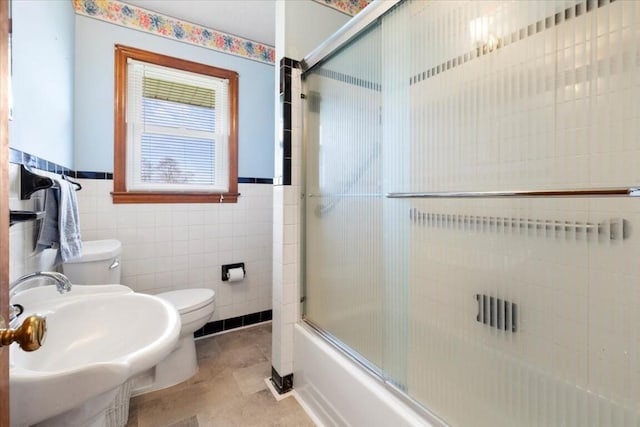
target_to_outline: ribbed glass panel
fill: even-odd
[[[362,197],[322,199],[309,196],[307,203],[307,316],[379,367],[385,379],[453,426],[640,426],[640,240],[640,201],[635,198],[437,199],[383,199],[373,202]],[[640,182],[640,17],[640,3],[633,1],[433,1],[405,1],[378,20],[378,27],[306,75],[307,106],[308,194],[318,194],[335,187],[346,193],[343,183],[352,165],[365,164],[371,152],[363,149],[364,124],[374,130],[380,156],[375,179],[377,193],[404,192],[536,190],[639,186]],[[355,97],[346,85],[336,90],[323,74],[340,58],[359,58],[361,46],[382,62],[375,70],[378,98]],[[377,289],[378,325],[365,330],[356,320],[362,309],[364,282]],[[361,349],[364,338],[379,342],[377,359]],[[359,114],[375,105],[379,110],[378,126]],[[320,111],[313,113],[314,100],[322,100]],[[363,221],[374,212],[378,215],[374,221]],[[363,256],[358,250],[376,248]],[[343,332],[358,327],[359,334]]]
[[[383,243],[381,117],[379,29],[375,27],[365,36],[357,40],[345,51],[334,56],[308,76],[306,83],[306,127],[309,158],[307,180],[306,235],[308,246],[306,263],[307,293],[306,317],[352,347],[379,368],[382,364],[382,285],[384,270],[382,248]]]
[[[401,7],[391,11],[381,23],[381,52],[384,59],[382,70],[382,106],[381,110],[383,163],[381,182],[383,193],[393,192],[395,188],[406,188],[411,173],[405,163],[410,154],[408,144],[404,143],[410,135],[411,113],[407,98],[409,80],[400,76],[408,76],[410,46],[405,43],[409,34],[409,29],[401,24],[407,23],[409,10]],[[408,301],[409,260],[408,256],[407,223],[403,215],[408,208],[408,202],[389,203],[386,199],[383,204],[383,243],[381,263],[383,267],[383,310],[384,326],[383,330],[384,368],[384,375],[386,379],[400,389],[407,389],[407,327],[409,319],[407,315]]]

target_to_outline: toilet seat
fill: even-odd
[[[200,288],[196,289],[188,289],[172,291],[157,294],[156,296],[170,302],[178,311],[181,315],[198,310],[212,303],[215,297],[215,293],[213,290],[204,288]]]
[[[191,336],[197,330],[204,326],[211,318],[215,310],[215,293],[213,290],[204,288],[197,288],[195,289],[188,289],[165,292],[155,295],[155,296],[165,300],[175,307],[179,313],[182,325],[180,335],[181,337]]]

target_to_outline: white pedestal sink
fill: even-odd
[[[24,352],[14,343],[10,349],[10,413],[12,426],[25,426],[43,422],[43,425],[85,425],[93,423],[108,406],[115,396],[118,387],[133,376],[154,366],[168,355],[176,345],[180,329],[179,313],[169,303],[149,295],[134,293],[128,288],[118,285],[74,286],[70,293],[59,295],[52,286],[30,289],[19,294],[12,300],[13,304],[22,304],[25,310],[18,320],[37,313],[47,317],[47,333],[43,346],[35,352]]]

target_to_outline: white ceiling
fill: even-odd
[[[216,30],[273,46],[275,42],[275,0],[123,0],[126,3]]]

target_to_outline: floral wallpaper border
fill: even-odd
[[[73,0],[74,8],[77,14],[86,16],[129,28],[135,29],[179,41],[237,56],[269,64],[275,64],[275,49],[271,46],[252,41],[187,22],[114,0]]]
[[[340,11],[351,16],[354,16],[367,6],[371,0],[312,0],[329,7],[330,7]]]

